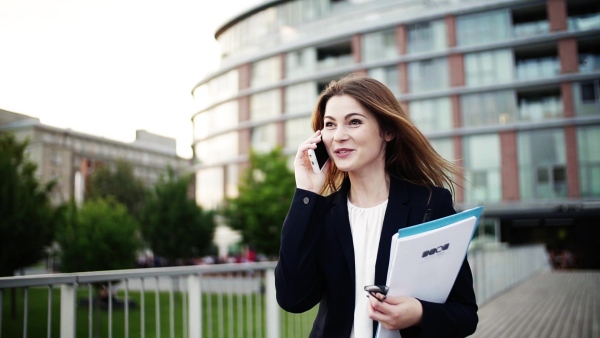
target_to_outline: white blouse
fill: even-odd
[[[376,206],[368,208],[363,208],[355,206],[348,199],[348,211],[353,241],[355,262],[355,299],[354,320],[351,338],[373,337],[373,321],[368,316],[367,305],[368,299],[364,290],[364,286],[374,284],[375,267],[381,231],[388,200],[387,200]]]

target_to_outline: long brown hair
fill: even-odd
[[[458,168],[452,163],[446,160],[435,151],[427,139],[412,122],[392,92],[381,82],[366,76],[351,74],[338,80],[331,81],[321,93],[312,116],[312,124],[315,131],[323,129],[325,108],[330,98],[334,96],[348,95],[357,100],[361,105],[375,116],[382,136],[388,134],[393,136],[392,140],[387,143],[385,153],[385,169],[388,174],[419,185],[445,187],[449,189],[454,193],[454,183],[453,175],[458,175]],[[321,190],[321,194],[328,194],[339,190],[343,181],[347,177],[347,173],[340,171],[331,160],[324,185]]]

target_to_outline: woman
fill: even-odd
[[[298,147],[294,163],[297,188],[283,227],[279,261],[275,273],[278,304],[286,311],[300,313],[320,304],[310,337],[374,337],[378,322],[392,330],[400,330],[402,337],[466,337],[474,332],[478,321],[477,308],[469,265],[465,260],[447,300],[443,305],[408,297],[389,297],[382,301],[371,296],[365,297],[364,285],[385,284],[392,236],[401,228],[421,223],[427,211],[431,220],[455,213],[451,193],[442,186],[452,187],[455,168],[436,153],[422,134],[411,122],[389,89],[375,79],[359,76],[349,76],[328,85],[319,98],[313,117],[314,134]],[[324,142],[331,159],[323,171],[315,175],[308,159],[307,150],[315,149],[318,142]]]

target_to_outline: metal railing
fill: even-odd
[[[65,338],[103,336],[136,337],[249,337],[308,337],[318,307],[304,314],[289,314],[278,307],[275,296],[274,275],[275,262],[256,263],[227,264],[138,269],[62,274],[36,275],[0,278],[0,337],[61,337]],[[468,257],[474,276],[474,287],[479,304],[540,271],[549,268],[544,247],[539,245],[515,248],[489,248],[470,251]],[[13,320],[11,306],[15,290],[23,293],[18,298],[21,308]]]
[[[507,290],[511,287],[520,283],[535,274],[542,271],[547,271],[551,269],[548,257],[544,245],[529,245],[517,247],[509,248],[501,246],[473,250],[468,253],[468,260],[472,270],[474,281],[474,286],[477,302],[480,305],[484,303],[491,298]]]
[[[102,331],[102,336],[138,337],[304,337],[308,335],[315,313],[314,311],[299,315],[291,315],[279,309],[275,298],[274,275],[275,262],[227,264],[121,270],[62,274],[35,275],[0,278],[0,337],[38,337],[40,333],[48,337],[92,337]],[[22,305],[17,321],[22,321],[21,332],[7,331],[9,314],[8,289],[22,290],[22,296],[18,297]],[[47,303],[46,315],[39,312],[32,316],[33,301]],[[38,335],[31,334],[32,328],[37,329]],[[56,307],[60,309],[56,316]]]

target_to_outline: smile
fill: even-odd
[[[352,149],[348,149],[344,148],[345,149],[341,149],[335,150],[335,153],[339,155],[345,155],[350,153],[354,151]]]

